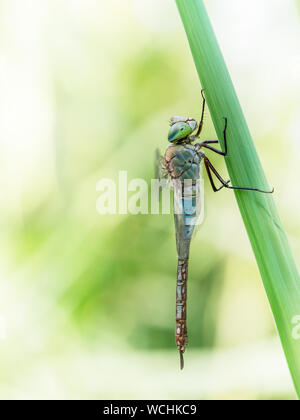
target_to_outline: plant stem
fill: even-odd
[[[253,143],[248,127],[208,16],[202,0],[176,0],[177,5],[187,36],[197,70],[207,101],[215,128],[223,149],[223,139],[224,117],[228,117],[228,155],[225,159],[228,171],[233,185],[257,187],[264,190],[269,189],[266,178]],[[300,328],[296,328],[300,321],[300,307],[300,278],[288,241],[277,212],[272,195],[255,192],[235,191],[235,195],[257,262],[274,317],[297,393],[300,398],[300,342],[297,338],[297,331],[300,339]]]

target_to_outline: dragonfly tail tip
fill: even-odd
[[[180,357],[180,369],[183,370],[184,366],[184,360],[183,353],[180,349],[179,351]]]

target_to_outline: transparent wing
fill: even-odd
[[[204,189],[204,184],[203,169],[202,165],[200,165],[199,188],[197,194],[198,194],[197,199],[197,220],[195,224],[193,236],[196,236],[204,220],[205,212],[205,203],[204,196],[205,198]]]
[[[157,194],[158,202],[162,202],[162,189],[166,187],[170,187],[171,186],[169,177],[168,172],[165,166],[165,160],[158,149],[156,149],[155,154],[155,179],[157,183]]]
[[[159,150],[160,149],[156,149],[155,154],[155,178],[159,180],[166,179],[168,178],[168,174],[166,169],[165,166],[165,160],[163,156],[161,154]]]

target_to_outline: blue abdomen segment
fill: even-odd
[[[197,198],[195,193],[195,196],[189,197],[183,197],[182,200],[183,213],[184,223],[184,239],[188,239],[191,240],[195,225],[196,221],[197,211]]]
[[[180,181],[175,181],[174,196],[174,210],[175,224],[177,248],[178,256],[181,258],[187,258],[189,254],[189,247],[195,227],[198,223],[201,209],[201,186],[199,180],[185,180],[184,182]]]

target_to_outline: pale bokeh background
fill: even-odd
[[[1,246],[0,333],[0,398],[181,398],[245,398],[249,399],[282,398],[294,399],[295,395],[262,284],[233,194],[227,190],[214,195],[206,182],[206,217],[191,250],[188,312],[189,342],[184,372],[178,370],[178,356],[174,343],[174,317],[176,258],[173,220],[171,216],[99,216],[95,211],[97,181],[104,176],[116,179],[119,169],[128,170],[129,178],[151,178],[153,174],[153,156],[156,146],[163,150],[167,145],[168,118],[174,114],[200,117],[200,87],[174,0],[0,0],[0,112]],[[250,2],[206,0],[207,6],[270,184],[275,186],[275,198],[296,257],[300,262],[300,195],[299,191],[300,129],[300,87],[299,14],[294,0],[254,0]],[[215,134],[207,111],[203,138],[214,138]],[[226,172],[221,156],[212,158],[222,173]]]

